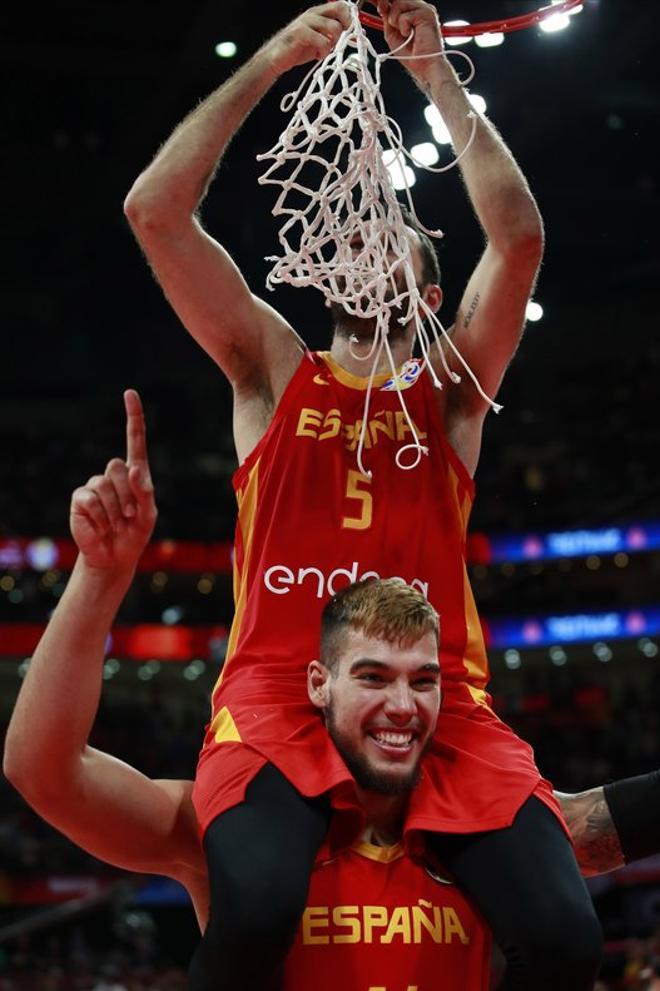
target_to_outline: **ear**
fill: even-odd
[[[443,301],[443,292],[440,286],[433,284],[425,288],[423,296],[426,303],[433,313],[437,313],[441,306]]]
[[[319,660],[314,660],[309,663],[307,671],[307,688],[309,698],[313,705],[321,709],[325,709],[328,703],[330,672]]]

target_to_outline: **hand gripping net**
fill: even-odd
[[[286,218],[277,236],[284,253],[265,259],[275,263],[267,278],[268,289],[285,282],[295,286],[315,286],[325,295],[327,305],[337,302],[350,315],[375,321],[374,343],[366,354],[351,352],[355,358],[372,361],[357,453],[359,471],[369,476],[362,459],[365,442],[372,383],[384,349],[400,402],[414,441],[398,450],[395,462],[401,468],[415,468],[428,449],[423,447],[407,409],[388,339],[390,318],[406,325],[412,321],[423,360],[437,388],[443,388],[430,361],[431,340],[425,322],[433,337],[447,376],[456,383],[461,380],[447,365],[440,334],[483,396],[497,412],[500,408],[487,397],[436,315],[423,299],[416,284],[407,229],[383,154],[387,150],[401,164],[412,155],[404,148],[400,128],[386,113],[380,91],[381,64],[398,53],[377,54],[360,24],[357,6],[352,7],[352,26],[343,33],[333,51],[307,74],[297,91],[284,97],[280,109],[294,113],[276,145],[257,159],[272,161],[258,182],[281,187],[272,215]],[[471,146],[476,131],[476,115],[472,113],[472,133],[464,150],[448,166],[426,169],[439,173],[454,167]],[[432,237],[443,237],[441,232],[427,230],[416,217],[409,189],[405,189],[408,205],[420,228]],[[407,451],[415,451],[413,460],[405,465]]]

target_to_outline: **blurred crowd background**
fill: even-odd
[[[2,346],[0,365],[0,733],[4,731],[30,655],[13,645],[45,623],[66,583],[69,568],[50,560],[28,560],[16,550],[27,541],[66,539],[69,493],[123,450],[122,389],[137,386],[144,400],[159,511],[155,540],[230,545],[235,521],[230,393],[213,364],[185,334],[152,278],[122,216],[122,201],[134,179],[183,115],[303,5],[288,1],[253,11],[200,0],[152,5],[121,0],[73,1],[38,18],[16,8],[6,18],[1,69],[6,94],[3,215]],[[470,533],[483,537],[648,527],[660,522],[657,413],[660,364],[657,311],[659,191],[655,139],[660,96],[654,65],[660,12],[652,0],[585,0],[584,9],[563,32],[523,31],[493,49],[464,48],[476,62],[476,90],[528,176],[546,223],[547,251],[535,298],[544,308],[543,320],[529,324],[500,395],[505,410],[487,422]],[[185,967],[198,936],[186,898],[176,885],[115,872],[81,852],[35,816],[2,778],[0,787],[0,991],[174,991],[185,986]],[[528,645],[493,638],[491,691],[497,712],[534,746],[540,770],[561,790],[574,791],[657,768],[660,756],[660,629],[637,627]],[[228,567],[184,570],[162,566],[140,572],[121,610],[118,624],[215,629],[205,652],[177,661],[159,655],[114,657],[106,664],[103,699],[92,742],[156,777],[192,777],[233,611]],[[660,552],[642,546],[523,561],[472,554],[470,573],[481,616],[492,627],[507,617],[655,615],[660,608]],[[270,193],[257,185],[257,154],[274,144],[283,119],[276,103],[295,84],[294,79],[279,82],[232,144],[203,211],[204,223],[233,253],[254,291],[265,294],[266,256],[277,249]],[[608,940],[599,991],[660,989],[660,860],[653,859],[589,884]],[[413,193],[420,219],[447,232],[440,246],[447,325],[480,249],[479,231],[456,174],[437,177],[419,175]],[[395,65],[383,76],[386,102],[409,144],[430,139],[421,96]],[[313,348],[328,344],[329,317],[313,291],[280,290],[268,300],[283,311]],[[534,10],[534,0],[446,0],[441,18],[490,19]],[[214,46],[229,39],[237,44],[236,59],[220,60]]]

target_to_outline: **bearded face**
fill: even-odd
[[[394,285],[389,281],[384,297],[385,304],[391,304],[394,299],[403,295],[402,302],[389,306],[388,335],[390,343],[403,340],[407,335],[410,324],[402,324],[401,320],[406,316],[409,306],[408,285],[403,267],[399,265],[393,274]],[[377,324],[376,317],[361,317],[348,312],[342,303],[331,302],[329,307],[332,315],[335,332],[338,336],[348,339],[355,338],[360,342],[369,343],[373,342]],[[341,294],[346,291],[346,278],[341,276],[336,279],[338,288]],[[417,289],[422,293],[423,287],[417,283]]]

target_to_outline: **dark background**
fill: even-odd
[[[66,535],[69,493],[123,449],[122,390],[138,387],[145,403],[160,513],[156,536],[208,540],[231,539],[235,517],[230,479],[234,466],[229,389],[211,360],[189,338],[165,301],[123,217],[122,202],[133,182],[177,123],[303,5],[95,1],[59,4],[38,13],[26,4],[3,13],[0,40],[3,144],[0,393],[0,536]],[[487,50],[466,46],[478,70],[471,89],[487,98],[488,112],[524,170],[544,217],[548,247],[536,294],[546,317],[528,328],[499,395],[505,411],[488,417],[471,529],[492,532],[605,526],[659,518],[657,406],[660,367],[657,131],[660,115],[657,45],[660,5],[653,0],[588,0],[568,30],[547,36],[535,28],[508,36],[504,46]],[[497,710],[535,746],[540,768],[562,788],[580,788],[657,767],[660,748],[660,660],[627,641],[612,645],[612,664],[600,664],[589,645],[567,649],[569,663],[556,668],[543,650],[524,654],[521,670],[507,670],[500,655],[492,657]],[[192,775],[215,669],[185,688],[175,664],[143,684],[130,664],[106,685],[96,742],[154,775]],[[478,603],[483,615],[658,605],[660,557],[652,553],[632,556],[624,569],[609,559],[471,569]],[[266,256],[277,250],[273,189],[259,187],[256,155],[274,145],[285,121],[277,103],[303,76],[297,69],[263,100],[228,151],[202,212],[205,227],[230,250],[255,292],[265,294]],[[427,176],[419,171],[413,197],[421,220],[447,233],[439,248],[446,299],[441,315],[448,326],[483,242],[457,174]],[[5,786],[6,812],[0,832],[0,868],[6,871],[99,870],[40,824]],[[219,575],[210,596],[196,594],[197,575],[172,581],[157,597],[147,575],[138,581],[122,613],[127,622],[158,621],[164,607],[182,606],[185,622],[229,622],[232,610],[229,580]],[[402,127],[407,145],[430,139],[422,98],[399,65],[384,67],[385,105]],[[645,910],[609,890],[598,903],[609,939],[648,934],[660,915],[657,887],[643,890]],[[329,342],[328,316],[318,292],[281,288],[267,299],[284,312],[312,347]],[[11,575],[25,595],[18,605],[0,591],[0,621],[46,620],[55,600],[26,572]],[[481,20],[531,11],[535,0],[450,0],[440,5],[441,19]],[[0,693],[5,720],[20,683],[18,658],[0,660]],[[224,62],[213,51],[221,40],[237,41],[238,58]],[[609,965],[613,981],[621,971],[623,956]]]
[[[162,297],[122,215],[124,195],[179,120],[300,8],[298,4],[119,3],[67,3],[34,16],[28,7],[11,12],[2,43],[4,162],[2,300],[3,346],[0,367],[0,439],[3,445],[0,527],[12,533],[64,532],[69,489],[122,449],[122,388],[139,387],[147,408],[161,508],[159,533],[208,537],[231,533],[231,500],[225,482],[233,466],[228,390],[213,364],[188,337]],[[536,295],[547,311],[542,323],[530,325],[500,396],[506,410],[488,421],[473,526],[500,530],[607,521],[614,515],[651,515],[658,492],[654,403],[660,355],[655,299],[658,274],[658,180],[655,148],[659,105],[656,46],[660,9],[654,0],[588,0],[568,30],[547,36],[535,28],[510,35],[503,46],[487,50],[467,47],[478,68],[472,90],[486,96],[489,114],[515,153],[539,202],[547,229],[547,252]],[[265,293],[266,255],[277,250],[272,188],[258,186],[255,156],[275,143],[285,120],[277,104],[303,73],[296,69],[263,100],[231,147],[202,211],[206,227],[229,248],[255,291]],[[447,326],[481,247],[481,236],[455,172],[441,177],[421,174],[413,192],[420,218],[447,233],[440,250],[446,296],[442,315]],[[386,106],[402,125],[408,146],[431,136],[422,114],[424,101],[400,65],[384,68]],[[288,316],[312,347],[328,341],[328,321],[319,292],[282,288],[267,297]],[[487,19],[535,9],[530,2],[454,0],[441,5],[442,18]],[[213,51],[223,38],[238,42],[238,59],[223,61]]]

